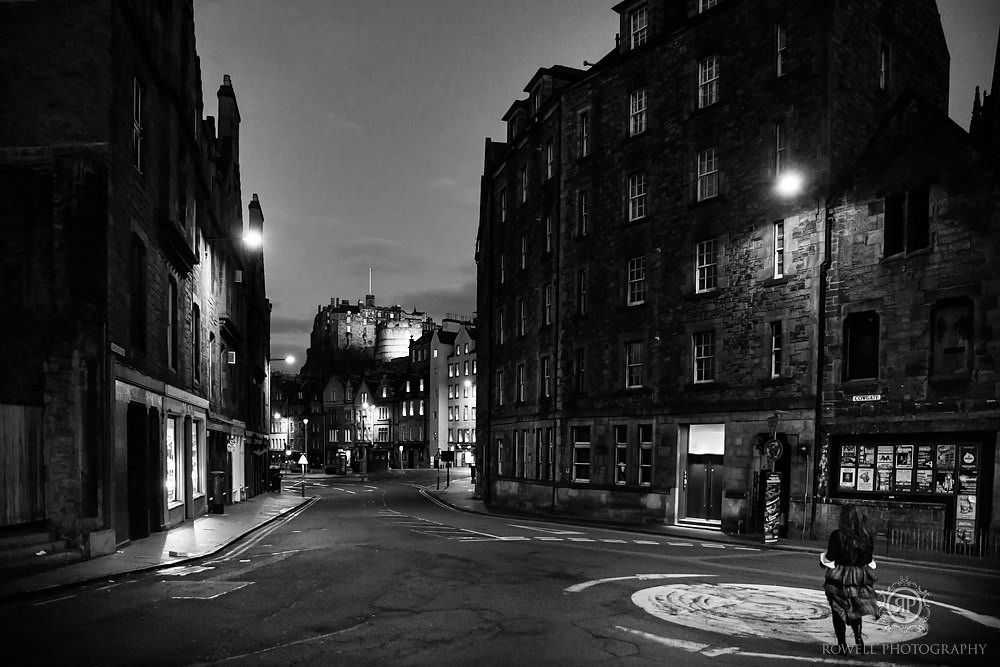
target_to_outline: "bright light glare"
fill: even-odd
[[[290,364],[295,363],[295,359],[294,355],[287,355],[284,359],[285,362]]]
[[[243,241],[246,246],[251,249],[259,248],[262,244],[262,235],[258,232],[254,230],[249,230],[243,234]]]
[[[804,178],[800,173],[792,171],[788,171],[781,174],[777,181],[775,188],[776,192],[781,196],[786,197],[792,197],[801,193],[803,188]]]

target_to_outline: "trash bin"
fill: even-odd
[[[226,475],[225,471],[210,471],[210,490],[208,502],[209,509],[209,513],[216,514],[224,514],[224,502]]]
[[[268,487],[271,492],[281,492],[281,482],[282,476],[280,467],[271,467],[269,470],[269,483]]]

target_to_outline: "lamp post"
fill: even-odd
[[[301,494],[303,498],[305,495],[305,475],[306,463],[304,462],[307,458],[306,451],[308,451],[308,428],[309,418],[308,417],[302,419],[305,431],[304,440],[302,471],[302,489]]]
[[[362,415],[361,454],[361,459],[360,464],[362,481],[366,481],[367,469],[368,448],[365,441],[367,431],[366,426],[366,421],[368,418],[369,404],[365,401],[362,406]]]

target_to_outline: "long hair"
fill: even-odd
[[[867,528],[865,516],[860,511],[856,505],[846,504],[841,509],[838,526],[841,544],[845,553],[851,556],[858,554],[872,551],[874,541]]]

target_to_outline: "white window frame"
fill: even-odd
[[[712,291],[718,288],[718,241],[714,238],[698,241],[695,246],[696,292],[700,293]]]
[[[697,156],[697,201],[702,201],[718,196],[718,188],[719,174],[717,152],[715,147],[711,147],[699,152]]]
[[[719,58],[717,55],[711,55],[699,61],[698,67],[699,75],[698,98],[698,108],[702,109],[717,103],[719,100],[719,79],[720,75]]]
[[[587,315],[587,310],[588,273],[588,268],[580,268],[577,273],[577,315]]]
[[[131,134],[132,166],[140,175],[144,170],[144,142],[145,128],[143,120],[143,113],[145,89],[137,78],[133,78],[132,119]]]
[[[503,369],[498,369],[496,372],[496,395],[495,397],[497,406],[504,406],[504,373]]]
[[[625,387],[628,389],[640,388],[643,386],[645,347],[643,341],[633,341],[625,343]]]
[[[640,486],[651,486],[653,479],[653,424],[638,424],[638,431],[639,446],[638,455],[638,482]]]
[[[628,259],[627,272],[627,299],[626,303],[630,306],[643,304],[645,301],[645,283],[646,279],[645,264],[645,256],[641,256]]]
[[[713,330],[692,333],[693,361],[693,378],[695,383],[707,383],[715,381],[715,334]]]
[[[590,217],[589,213],[590,203],[589,190],[583,189],[577,191],[577,230],[579,236],[586,236],[590,234]]]
[[[546,283],[543,288],[543,323],[546,325],[552,325],[553,294],[553,287],[552,283]]]
[[[775,27],[775,49],[776,47],[775,56],[776,76],[781,77],[787,74],[788,61],[787,32],[786,26],[782,23],[777,23]]]
[[[773,127],[774,141],[774,150],[773,159],[774,173],[777,178],[787,167],[787,157],[788,153],[787,146],[787,134],[784,123],[779,121],[774,123]]]
[[[772,248],[773,278],[777,279],[784,277],[785,271],[785,226],[784,221],[778,221],[773,223],[772,228],[772,239],[773,243]]]
[[[501,187],[498,192],[499,208],[499,214],[500,222],[502,223],[507,221],[508,206],[507,197],[507,191],[506,187]]]
[[[781,320],[769,322],[770,350],[770,378],[777,378],[782,376],[783,352],[784,343],[783,336],[783,325]]]
[[[519,180],[520,200],[522,204],[527,201],[528,189],[528,169],[527,164],[521,166],[519,173]]]
[[[614,481],[616,485],[625,485],[627,482],[628,464],[627,466],[628,452],[628,447],[627,426],[623,425],[614,425],[615,449],[614,472]]]
[[[647,90],[644,86],[631,92],[629,100],[629,136],[635,136],[645,132],[647,128],[647,103],[648,101]]]
[[[644,5],[635,9],[629,14],[630,49],[634,49],[646,42],[648,38],[648,8]]]
[[[553,250],[553,240],[554,236],[553,219],[551,214],[546,214],[544,221],[545,227],[545,252],[550,254]]]
[[[525,364],[517,364],[516,371],[516,402],[521,403],[525,401]]]
[[[540,392],[542,398],[547,398],[551,396],[551,361],[549,357],[545,356],[540,359],[540,377],[541,381]]]
[[[520,235],[520,261],[519,268],[522,270],[526,269],[527,263],[527,256],[528,252],[527,245],[527,235],[523,231]]]
[[[589,427],[572,427],[573,449],[573,460],[572,464],[573,482],[582,483],[589,483],[591,480],[591,472],[593,460]],[[586,434],[587,440],[582,439],[582,434]]]
[[[527,324],[527,306],[526,299],[522,298],[518,298],[518,307],[519,311],[518,316],[518,335],[521,336],[525,335]]]
[[[718,1],[719,0],[699,0],[698,11],[700,13],[704,12],[716,6]]]
[[[546,179],[551,179],[555,174],[555,160],[554,143],[551,139],[546,142]]]
[[[629,175],[627,180],[628,188],[628,219],[630,222],[644,218],[647,214],[646,172],[638,172]]]
[[[590,112],[589,109],[578,112],[578,137],[580,157],[587,157],[590,153]]]

